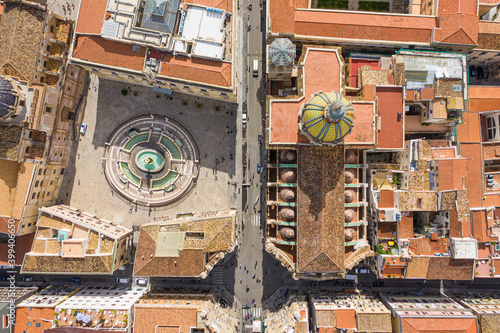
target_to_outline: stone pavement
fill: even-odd
[[[173,217],[177,214],[227,210],[235,206],[236,198],[228,194],[237,190],[237,186],[231,185],[235,180],[235,159],[229,158],[235,155],[235,113],[231,114],[231,104],[194,96],[175,93],[171,99],[165,95],[153,93],[152,88],[132,85],[108,80],[101,80],[92,74],[82,122],[88,125],[86,135],[80,136],[77,146],[77,151],[73,152],[63,180],[63,185],[59,193],[59,201],[117,223],[128,227],[148,222],[158,217],[167,216]],[[129,119],[148,114],[164,115],[177,121],[190,132],[199,148],[200,156],[199,176],[194,187],[179,201],[169,205],[155,208],[149,208],[135,205],[113,192],[104,175],[103,165],[104,147],[116,128]],[[122,94],[122,89],[127,89],[126,96]]]

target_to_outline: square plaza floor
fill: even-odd
[[[70,161],[65,173],[62,187],[59,193],[60,201],[73,207],[128,227],[148,222],[156,218],[165,216],[174,217],[178,214],[226,210],[236,207],[236,195],[234,182],[235,166],[235,159],[230,159],[230,155],[235,156],[235,141],[236,133],[235,126],[236,112],[231,104],[196,96],[174,93],[171,100],[167,95],[155,93],[151,87],[145,87],[107,80],[91,75],[89,89],[82,122],[87,124],[87,130],[73,146]],[[103,166],[103,160],[105,145],[115,130],[123,123],[133,118],[150,114],[165,116],[176,121],[190,133],[198,147],[200,155],[199,175],[195,185],[185,196],[178,201],[165,206],[149,208],[135,205],[114,192],[105,177]],[[125,96],[121,90],[128,89]],[[216,166],[216,159],[220,162]]]

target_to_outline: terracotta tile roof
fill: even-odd
[[[304,81],[303,85],[304,89],[304,96],[296,96],[297,99],[276,99],[271,101],[270,108],[270,118],[272,130],[270,136],[270,143],[308,143],[309,141],[306,137],[302,135],[299,129],[299,110],[302,104],[308,100],[312,94],[321,91],[328,92],[333,90],[340,91],[340,79],[341,65],[334,48],[321,48],[305,46],[303,51],[302,60],[304,67],[303,73]],[[346,136],[344,140],[346,144],[352,143],[354,144],[363,143],[367,145],[374,144],[374,104],[370,103],[359,103],[353,102],[354,110],[354,120],[355,124],[351,133]],[[323,68],[330,68],[325,72]]]
[[[176,329],[176,332],[183,333],[191,333],[191,327],[197,327],[197,314],[199,310],[195,307],[146,307],[136,305],[134,311],[134,332],[139,333],[151,333],[156,331],[156,328],[167,328],[171,327]]]
[[[446,148],[432,149],[432,155],[433,159],[453,158],[457,157],[456,156],[455,154],[455,150],[452,146],[451,148]]]
[[[87,0],[81,2],[78,19],[76,30],[76,34],[95,34],[100,35],[102,27],[106,13],[107,4],[108,0]]]
[[[13,223],[9,223],[10,218],[8,217],[4,217],[0,216],[0,233],[7,233],[5,234],[12,233],[17,234],[20,220],[14,220]],[[12,225],[14,225],[14,228],[12,228]]]
[[[438,15],[444,14],[457,13],[461,13],[473,15],[476,15],[477,9],[477,0],[440,0],[438,3]]]
[[[363,332],[392,333],[391,313],[357,313],[356,319],[357,323],[357,327],[358,331]]]
[[[140,232],[139,242],[137,247],[136,256],[134,267],[134,275],[143,276],[198,276],[203,272],[205,263],[204,262],[202,250],[179,250],[179,257],[155,257],[156,245],[156,236],[158,227],[151,229],[154,239],[142,229],[149,227],[143,227]]]
[[[42,333],[46,330],[52,328],[52,321],[54,318],[54,308],[38,308],[34,307],[30,308],[24,307],[20,307],[16,309],[15,333]],[[37,324],[40,324],[40,327],[37,327]]]
[[[8,2],[4,4],[4,10],[0,24],[0,64],[0,68],[8,68],[8,75],[17,76],[25,80],[31,80],[34,75],[37,61],[40,49],[40,42],[42,37],[46,13],[42,10],[34,7],[30,7],[19,3]]]
[[[479,318],[480,322],[481,329],[481,333],[495,333],[500,332],[500,316],[496,315],[485,315],[487,316],[482,316]]]
[[[428,238],[410,238],[409,241],[410,243],[409,248],[413,255],[433,255],[436,253],[447,253],[449,249],[449,238],[439,238],[436,240],[432,240]]]
[[[460,142],[481,142],[480,127],[479,118],[479,114],[475,113],[467,112],[467,111],[463,113],[463,120],[462,124],[457,124],[458,134],[458,138]]]
[[[413,213],[409,211],[409,216],[402,215],[401,217],[401,221],[399,222],[398,233],[398,238],[402,239],[406,238],[410,238],[413,237]]]
[[[439,17],[439,28],[435,29],[434,40],[442,43],[476,45],[478,42],[478,27],[479,17],[475,15],[456,13],[452,14],[441,14]]]
[[[145,48],[141,47],[139,52],[132,52],[132,45],[115,41],[106,40],[98,36],[78,36],[73,53],[73,57],[83,60],[90,61],[100,64],[127,68],[142,71],[145,59]]]
[[[162,75],[193,81],[225,87],[231,87],[232,64],[226,62],[197,58],[193,57],[191,58],[179,56],[174,57],[173,55],[164,55],[162,62],[160,73]]]
[[[353,329],[357,328],[356,317],[356,311],[353,309],[337,309],[336,312],[337,323],[336,327],[339,328],[344,328]]]
[[[467,177],[467,160],[463,158],[453,158],[455,159],[438,160],[439,170],[439,191],[458,190],[463,190],[463,178]]]
[[[441,279],[446,280],[464,280],[468,281],[472,280],[473,276],[474,268],[474,259],[455,259],[448,257],[430,257],[430,259],[426,278],[430,280],[437,280]]]
[[[478,240],[478,242],[489,242],[490,238],[487,233],[488,226],[487,224],[486,213],[485,209],[480,211],[474,210],[475,211],[471,211],[472,215],[473,235],[474,238]]]
[[[408,263],[405,277],[408,278],[412,278],[425,279],[427,275],[427,270],[428,272],[430,258],[428,257],[413,257]]]
[[[354,144],[358,147],[360,147],[359,143],[364,147],[375,147],[375,135],[374,116],[376,111],[375,108],[375,104],[371,103],[362,103],[353,101],[352,104],[354,108],[354,126],[351,133],[345,136],[344,141],[345,145]]]
[[[336,311],[328,310],[317,310],[316,313],[316,322],[318,327],[333,328],[337,327],[337,320]]]
[[[398,112],[404,113],[403,105],[404,101],[402,88],[398,87],[376,87],[376,94],[378,98],[378,111],[381,122],[381,130],[378,131],[377,148],[403,149],[404,141],[403,116],[398,116]]]
[[[483,176],[482,172],[481,149],[480,144],[472,143],[461,143],[460,148],[460,154],[467,159],[467,175],[465,183],[467,190],[469,199],[469,203],[471,207],[483,207],[482,197],[483,199]]]
[[[300,272],[327,272],[344,271],[344,223],[343,219],[344,205],[344,147],[340,145],[333,147],[299,147],[298,158],[298,201],[299,205],[298,218],[298,258],[297,267]]]
[[[286,24],[289,27],[294,27],[294,34],[301,35],[331,37],[351,39],[378,40],[382,40],[408,42],[429,43],[432,30],[436,26],[436,21],[434,17],[419,17],[408,15],[392,15],[330,11],[321,11],[295,10],[295,25]],[[292,16],[285,16],[280,14],[290,19]]]
[[[16,240],[14,247],[15,255],[16,253],[15,260],[15,265],[22,265],[25,254],[29,252],[31,249],[35,233],[25,234],[27,235],[18,236],[14,239]],[[8,248],[8,243],[0,243],[0,265],[8,265],[8,252],[9,246]]]
[[[500,49],[500,41],[498,37],[500,30],[500,24],[497,22],[480,21],[479,24],[478,49],[487,49],[496,50]]]
[[[476,112],[485,111],[496,110],[500,109],[500,87],[485,86],[483,87],[469,86],[469,95],[470,103],[469,107],[471,112]],[[500,39],[498,35],[496,39]]]
[[[496,159],[500,158],[500,143],[496,142],[498,143],[492,143],[484,144],[482,145],[483,151],[483,159],[485,160],[492,159]]]
[[[379,208],[393,208],[394,206],[394,191],[392,190],[381,190],[380,193],[380,202],[378,205]]]
[[[0,170],[2,170],[0,178],[0,216],[8,217],[20,220],[21,218],[26,198],[28,196],[31,183],[31,179],[35,168],[34,164],[24,162],[22,163],[0,159]]]
[[[34,255],[26,254],[22,267],[22,271],[26,273],[31,272],[58,272],[71,273],[94,274],[112,274],[113,255],[87,256],[84,258],[68,258],[57,256]]]
[[[235,235],[235,215],[227,216],[207,217],[197,218],[190,220],[183,219],[166,222],[154,222],[141,228],[136,254],[134,270],[134,275],[147,276],[199,276],[205,269],[205,258],[225,251],[229,251],[232,245]],[[203,239],[193,239],[186,235],[183,241],[183,248],[179,250],[179,257],[166,257],[156,256],[157,238],[160,227],[165,231],[178,232],[182,230],[188,232],[203,232]]]
[[[475,318],[433,318],[417,317],[419,318],[402,318],[402,332],[407,333],[443,333],[447,332],[454,333],[477,333],[478,331],[476,320]]]

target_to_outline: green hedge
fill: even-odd
[[[365,1],[359,1],[358,6],[358,10],[363,11],[367,11],[386,12],[390,12],[390,3],[388,2]]]
[[[348,9],[349,1],[347,0],[318,0],[318,3],[317,8],[339,9],[343,9],[346,10]],[[284,0],[277,0],[280,1],[286,1]]]

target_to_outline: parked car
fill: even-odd
[[[28,282],[33,282],[34,280],[35,279],[31,276],[24,276],[23,279],[23,281]]]
[[[119,277],[115,280],[119,283],[128,283],[130,282],[130,278],[124,277]]]
[[[147,279],[143,278],[136,278],[135,280],[135,284],[140,285],[147,285],[148,282]]]
[[[85,135],[87,127],[87,124],[86,123],[82,123],[80,130],[80,133],[83,135]]]
[[[262,169],[261,164],[262,163],[257,163],[257,172],[260,173],[261,171],[261,167]]]
[[[74,283],[80,284],[82,283],[82,279],[80,278],[74,277],[70,280]]]
[[[470,65],[472,66],[469,66],[469,76],[471,77],[475,77],[476,75],[476,67],[474,65]]]
[[[242,123],[245,124],[247,123],[248,117],[247,119],[247,115],[248,114],[244,113],[242,115]]]

